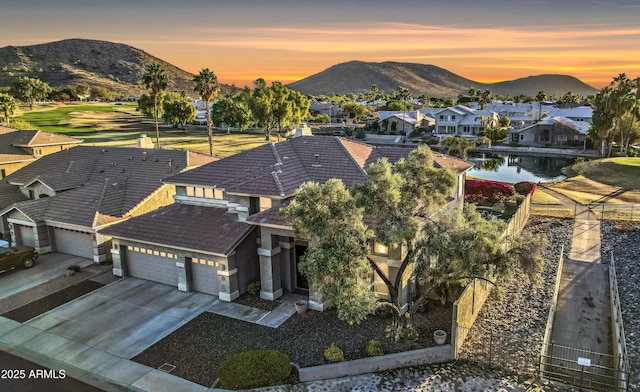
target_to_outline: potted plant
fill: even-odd
[[[441,345],[445,344],[447,336],[447,335],[446,331],[442,330],[437,330],[435,331],[434,332],[434,339],[436,343],[436,344]]]
[[[295,308],[297,313],[300,314],[304,314],[307,312],[308,308],[308,301],[304,300],[299,300],[295,302]]]

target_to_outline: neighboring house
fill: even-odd
[[[486,110],[478,110],[472,109],[464,105],[457,105],[453,107],[443,108],[424,108],[417,110],[426,115],[431,115],[435,120],[433,135],[441,139],[448,136],[461,136],[474,137],[480,134],[486,126],[489,118],[497,122],[498,116],[494,111]]]
[[[114,274],[121,276],[133,276],[173,285],[182,291],[201,291],[216,295],[223,301],[232,301],[245,291],[248,283],[260,281],[262,298],[275,300],[286,292],[304,290],[309,292],[311,309],[322,310],[327,306],[313,290],[298,269],[298,265],[308,246],[307,241],[296,237],[291,227],[278,213],[280,207],[291,199],[302,184],[309,181],[323,183],[332,178],[340,178],[347,187],[366,180],[366,169],[383,156],[393,162],[408,156],[411,148],[395,147],[375,147],[338,137],[304,136],[283,142],[266,144],[168,178],[164,182],[176,187],[175,203],[100,230],[101,234],[112,238]],[[464,198],[465,171],[473,167],[470,163],[440,154],[434,154],[435,166],[452,168],[458,174],[458,185],[449,199],[449,209],[461,205]],[[401,249],[388,249],[376,243],[371,243],[376,258],[393,279],[401,254]],[[405,281],[404,297],[408,302],[410,281]]]
[[[401,135],[408,138],[416,128],[422,128],[426,129],[432,127],[435,123],[434,118],[422,113],[418,110],[411,112],[383,111],[378,111],[380,130],[386,134],[395,135]]]
[[[540,121],[528,127],[521,129],[514,129],[509,132],[511,141],[517,142],[522,146],[546,146],[550,147],[583,146],[586,139],[587,132],[591,124],[586,121],[576,121],[563,117],[545,117]]]
[[[80,144],[83,140],[70,137],[63,135],[36,130],[18,130],[0,126],[0,179],[5,177],[43,156],[66,149]]]
[[[335,105],[329,102],[310,102],[310,114],[326,114],[333,118],[342,114],[344,109],[340,106]]]
[[[510,119],[510,128],[518,129],[527,127],[533,124],[537,119],[537,104],[534,108],[534,103],[497,102],[493,102],[486,105],[485,109],[496,113],[500,117],[506,117]]]
[[[11,238],[14,243],[34,246],[39,253],[58,252],[91,258],[97,263],[110,259],[109,238],[96,233],[97,229],[155,209],[173,202],[175,186],[161,182],[167,177],[213,160],[210,156],[185,151],[84,146],[78,146],[45,156],[0,181],[0,231],[11,234]]]
[[[563,117],[571,120],[577,122],[585,122],[590,124],[592,120],[593,108],[588,106],[580,106],[575,108],[565,109],[556,109],[550,110],[547,114],[548,117]]]

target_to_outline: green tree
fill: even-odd
[[[111,91],[108,88],[100,86],[92,86],[90,89],[90,95],[92,99],[102,100],[106,100],[111,99],[112,95]]]
[[[275,127],[280,128],[292,125],[300,122],[309,117],[309,111],[310,103],[306,96],[288,88],[278,81],[273,82],[271,86],[267,87],[263,79],[260,78],[254,82],[254,92],[251,100],[250,107],[256,122],[262,126],[265,134],[265,140],[269,141],[271,132]]]
[[[507,134],[506,130],[498,126],[492,125],[493,126],[489,126],[484,129],[484,136],[489,138],[492,142],[493,143],[495,143],[505,139],[507,135]]]
[[[3,115],[4,118],[7,125],[10,125],[10,118],[17,112],[18,106],[14,98],[8,94],[0,93],[0,111]]]
[[[454,283],[471,279],[484,279],[507,275],[518,269],[525,273],[531,282],[540,285],[543,261],[540,255],[545,243],[545,239],[542,234],[505,237],[506,223],[499,220],[487,220],[480,215],[473,204],[465,204],[464,209],[440,213],[436,219],[427,220],[423,227],[423,235],[417,244],[416,271],[419,281],[425,289],[420,297],[415,300],[413,304],[421,304],[432,291],[438,294],[443,302],[447,299],[447,288]]]
[[[90,88],[88,85],[84,84],[77,84],[75,87],[75,91],[78,96],[84,98],[89,94]]]
[[[33,105],[36,101],[43,100],[51,90],[51,88],[48,83],[41,81],[40,79],[23,76],[15,79],[10,90],[10,94],[17,99],[29,105],[31,111],[33,109]]]
[[[149,117],[153,118],[155,111],[154,102],[154,98],[148,94],[142,94],[138,100],[138,107],[142,114]],[[165,116],[164,115],[163,106],[161,105],[158,109],[158,114],[161,118]],[[161,99],[164,99],[164,94],[163,94]]]
[[[213,123],[211,117],[210,106],[210,102],[216,99],[219,92],[220,86],[217,77],[214,72],[207,68],[203,68],[198,75],[195,75],[193,80],[195,84],[194,91],[198,92],[205,104],[205,113],[207,124],[207,130],[210,154],[212,157],[213,153],[213,144],[212,127]]]
[[[362,117],[366,116],[369,113],[366,107],[355,103],[356,102],[348,102],[350,103],[346,103],[343,107],[343,111],[347,113],[349,117],[357,121]]]
[[[610,148],[612,141],[612,136],[614,125],[614,116],[610,109],[612,89],[608,86],[604,86],[594,97],[594,110],[592,116],[592,121],[587,135],[595,142],[599,142],[600,146],[599,153],[601,158],[606,157],[607,155],[607,148]]]
[[[159,126],[158,121],[160,116],[159,112],[162,101],[162,95],[167,88],[168,84],[168,78],[159,63],[150,63],[147,67],[145,72],[142,77],[142,81],[145,87],[149,92],[151,97],[153,98],[154,106],[154,110],[153,114],[156,134],[156,148],[160,148],[159,137]]]
[[[500,127],[504,129],[508,129],[510,126],[510,124],[511,120],[506,116],[500,116],[498,119],[498,123]]]
[[[191,100],[187,97],[184,91],[180,94],[174,93],[169,93],[164,97],[162,106],[163,110],[163,117],[166,122],[173,125],[175,127],[179,126],[184,129],[185,125],[195,121],[197,112],[196,108],[191,104]]]
[[[475,142],[472,140],[464,136],[449,136],[440,141],[440,145],[448,148],[447,153],[448,155],[453,151],[457,151],[460,157],[466,160],[468,156],[468,150],[475,147]]]
[[[375,294],[358,284],[358,279],[368,275],[372,269],[383,280],[389,291],[389,303],[398,316],[405,271],[416,259],[416,242],[419,238],[421,223],[425,218],[444,205],[456,182],[454,174],[447,169],[436,169],[433,164],[433,156],[429,147],[421,146],[411,152],[409,157],[391,165],[385,158],[372,164],[367,173],[367,182],[354,185],[350,192],[346,191],[340,180],[331,180],[323,185],[314,184],[303,186],[289,205],[281,210],[299,237],[309,239],[309,250],[300,267],[310,280],[311,284],[335,305],[341,319],[353,323],[358,323],[374,310]],[[370,241],[374,238],[388,246],[400,246],[405,250],[403,259],[395,278],[388,277],[370,256]],[[374,216],[379,220],[375,232],[369,230],[364,223],[364,216]]]

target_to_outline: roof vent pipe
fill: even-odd
[[[147,152],[143,152],[142,155],[142,160],[145,161],[146,161],[147,157]]]
[[[316,154],[314,155],[316,164],[319,164],[319,160],[320,156],[319,154]]]

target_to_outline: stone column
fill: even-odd
[[[192,261],[191,257],[184,257],[177,261],[176,262],[177,273],[178,281],[178,291],[189,292],[193,291],[192,274],[191,270],[192,268]]]
[[[126,254],[128,248],[124,245],[120,245],[118,242],[114,241],[112,247],[110,251],[112,258],[113,263],[113,267],[112,271],[115,276],[125,277],[128,276]]]
[[[218,269],[217,273],[219,280],[219,293],[218,295],[220,300],[230,302],[239,297],[239,288],[237,275],[236,258],[236,254],[234,250],[232,253],[227,256],[227,261],[225,269]]]
[[[293,241],[294,239],[291,237],[280,236],[279,247],[281,248],[280,259],[281,269],[280,267],[281,277],[281,285],[284,290],[290,291],[294,291],[293,283],[294,281],[295,267],[292,254],[294,246]]]
[[[283,290],[281,286],[280,267],[280,257],[281,249],[279,246],[279,236],[273,235],[263,227],[261,233],[261,246],[258,250],[260,261],[261,287],[260,297],[264,299],[274,300],[283,295]]]

